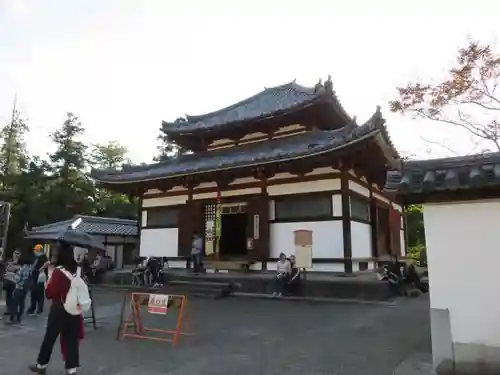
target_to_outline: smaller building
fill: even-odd
[[[403,162],[401,174],[393,173],[388,180],[388,188],[397,193],[405,204],[423,204],[423,210],[429,272],[432,338],[434,364],[440,374],[453,369],[461,374],[500,373],[500,304],[498,282],[498,267],[500,260],[500,153],[432,160]]]
[[[139,245],[138,222],[135,220],[78,215],[71,219],[32,228],[27,237],[36,233],[38,239],[46,233],[48,235],[55,232],[63,231],[78,220],[80,221],[74,228],[75,231],[84,232],[93,236],[99,239],[107,249],[107,253],[113,261],[116,268],[122,268],[126,265],[132,265],[139,254]]]

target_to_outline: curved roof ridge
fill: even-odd
[[[489,152],[487,153],[482,153],[469,155],[446,157],[442,158],[428,159],[410,159],[404,162],[404,166],[412,168],[435,168],[433,167],[442,168],[450,168],[463,166],[472,164],[496,163],[500,163],[500,152]]]
[[[186,114],[185,117],[188,123],[193,123],[201,121],[210,117],[218,115],[222,113],[233,109],[246,104],[252,101],[260,96],[265,93],[283,90],[291,88],[304,93],[310,94],[314,94],[314,88],[304,86],[297,84],[294,79],[293,81],[280,85],[268,88],[266,87],[259,92],[251,96],[230,105],[211,112],[206,113],[198,115],[192,115]]]
[[[100,222],[113,223],[127,225],[135,225],[137,224],[137,220],[127,219],[118,218],[106,217],[97,216],[83,215],[76,215],[73,220],[75,220],[78,218],[82,218],[82,220],[92,221],[96,222]]]

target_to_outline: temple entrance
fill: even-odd
[[[247,254],[246,240],[247,217],[246,213],[230,213],[224,214],[221,215],[221,236],[219,246],[220,255],[223,257],[232,256],[242,256]]]

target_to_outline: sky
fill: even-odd
[[[331,75],[335,91],[346,111],[363,123],[380,104],[392,139],[401,154],[425,158],[454,155],[438,143],[464,155],[475,150],[468,133],[450,127],[388,112],[388,102],[396,97],[396,88],[410,81],[438,78],[454,63],[457,49],[471,38],[494,44],[499,30],[500,1],[453,1],[339,0],[335,1],[319,0],[252,0],[0,0],[0,125],[9,121],[15,94],[21,112],[32,128],[27,140],[29,150],[42,157],[53,149],[48,135],[64,122],[66,112],[72,112],[79,117],[87,130],[84,140],[90,143],[105,143],[114,139],[126,147],[135,163],[150,162],[156,151],[156,140],[162,120],[172,121],[186,114],[203,114],[229,105],[270,87],[296,80],[300,85],[313,86],[320,79]]]

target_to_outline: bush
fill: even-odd
[[[421,259],[422,250],[426,251],[423,245],[418,245],[416,246],[412,246],[408,248],[408,251],[407,256],[413,260],[418,264],[420,265]]]

